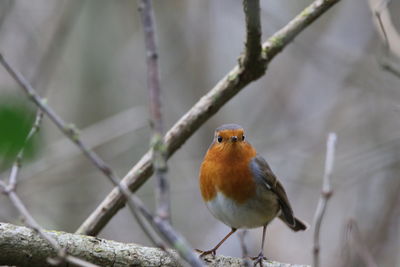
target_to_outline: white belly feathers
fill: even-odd
[[[276,205],[277,199],[274,193],[264,189],[262,191],[262,197],[257,197],[257,200],[250,199],[241,204],[238,204],[220,192],[216,196],[215,198],[205,203],[206,204],[211,213],[218,219],[227,225],[233,228],[254,228],[266,225],[274,218],[277,216],[280,211],[275,209],[280,205]]]

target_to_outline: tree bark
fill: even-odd
[[[148,267],[157,266],[179,267],[182,266],[179,262],[177,253],[170,250],[167,252],[157,248],[146,247],[131,243],[128,244],[94,237],[55,231],[45,231],[50,235],[64,248],[66,248],[69,254],[101,266],[144,266]],[[22,267],[27,266],[31,267],[40,266],[51,266],[46,259],[57,256],[56,251],[44,240],[30,228],[4,223],[0,223],[0,265],[14,265]],[[210,257],[205,258],[205,265],[214,267],[227,266],[245,266],[244,259],[222,256],[218,256],[214,258]],[[287,264],[271,261],[264,261],[264,267],[310,267],[305,265],[297,265]],[[68,266],[65,264],[60,266]]]

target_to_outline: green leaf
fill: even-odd
[[[14,97],[0,95],[0,162],[1,160],[0,168],[8,168],[16,158],[19,151],[25,146],[24,154],[28,157],[33,157],[36,151],[38,138],[33,138],[28,142],[26,144],[26,139],[30,130],[33,125],[35,112],[30,106],[32,105]]]

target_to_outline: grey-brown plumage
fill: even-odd
[[[307,225],[293,215],[293,211],[290,204],[285,190],[272,171],[265,159],[262,156],[258,155],[251,161],[250,166],[253,173],[254,177],[258,183],[266,187],[267,190],[271,190],[277,196],[281,211],[279,218],[294,231],[305,230],[307,229]]]

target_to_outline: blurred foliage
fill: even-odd
[[[28,158],[32,158],[36,153],[38,147],[37,143],[38,139],[37,137],[32,138],[26,143],[26,138],[34,122],[34,110],[28,106],[27,103],[15,97],[7,95],[2,95],[0,98],[0,160],[1,158],[0,170],[3,170],[9,167],[15,159],[19,151],[25,146],[24,154]]]

